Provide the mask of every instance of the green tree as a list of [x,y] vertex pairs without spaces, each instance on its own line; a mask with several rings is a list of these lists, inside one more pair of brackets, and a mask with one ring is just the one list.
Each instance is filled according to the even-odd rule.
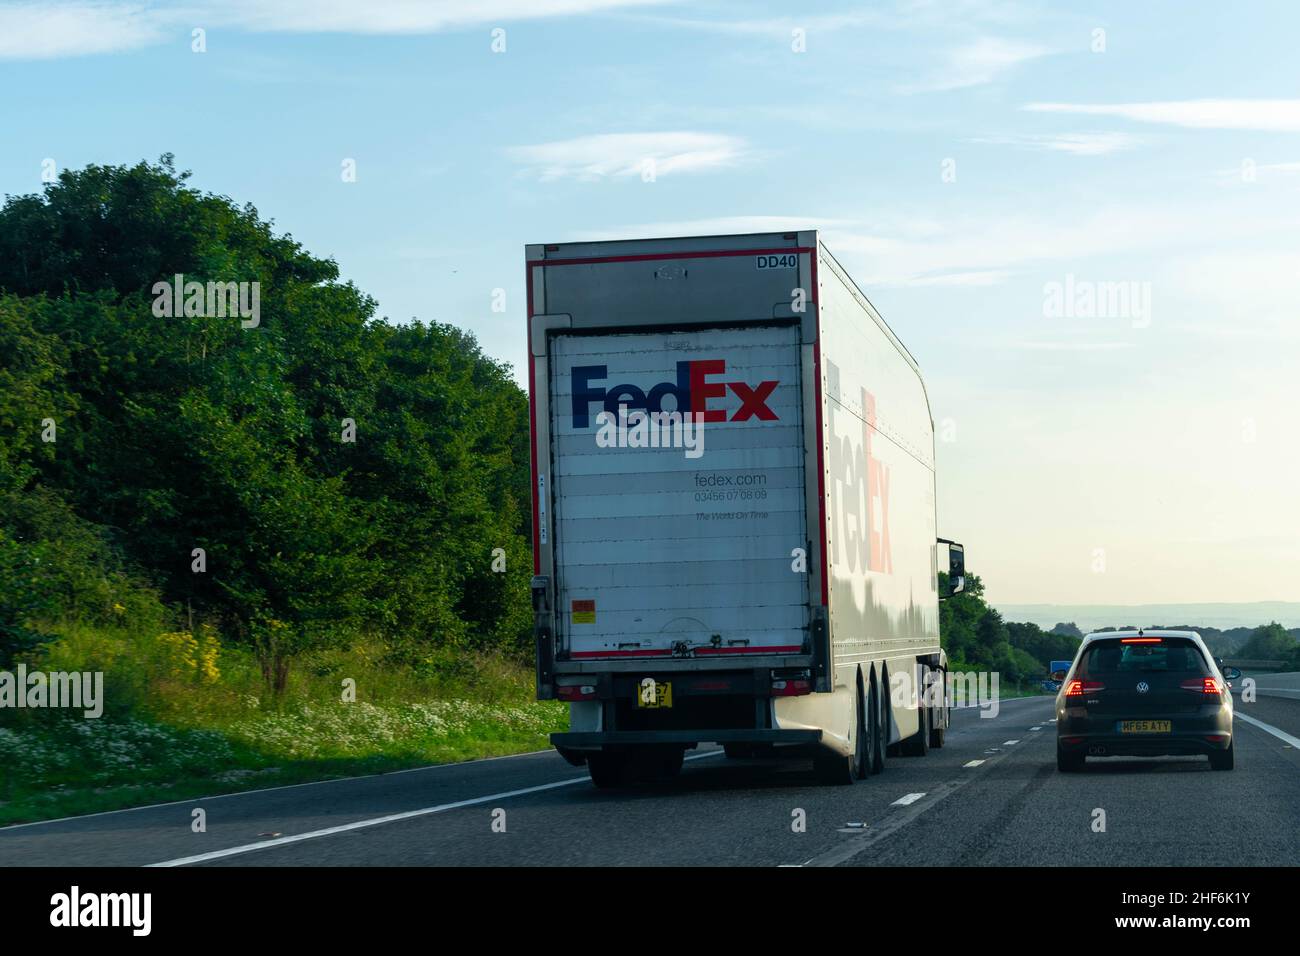
[[1273,622],[1257,628],[1238,653],[1241,658],[1259,660],[1275,660],[1290,661],[1297,648],[1297,642],[1280,623]]
[[[222,623],[224,632],[257,648],[270,686],[282,689],[293,657],[303,649],[378,634],[398,657],[423,660],[434,647],[523,647],[528,633],[529,513],[527,402],[507,367],[484,356],[471,335],[438,323],[394,326],[378,318],[374,301],[340,278],[334,261],[314,257],[248,207],[192,188],[166,155],[160,162],[66,171],[39,196],[11,197],[0,210],[0,419],[0,492],[52,494],[108,551],[94,559],[107,568],[139,567],[170,602]],[[258,283],[261,321],[248,328],[235,317],[155,310],[154,286],[179,274],[188,281]],[[37,543],[9,533],[0,545],[6,567],[27,580]],[[26,620],[72,606],[38,608],[16,590],[5,618]],[[59,441],[42,444],[35,423],[55,418]]]

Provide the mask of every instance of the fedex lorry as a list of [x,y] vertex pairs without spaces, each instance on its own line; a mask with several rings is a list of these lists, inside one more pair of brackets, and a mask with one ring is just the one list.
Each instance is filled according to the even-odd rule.
[[570,703],[570,729],[550,739],[572,765],[586,765],[598,788],[680,771],[685,749],[720,743],[730,756],[810,757],[820,780],[845,784],[883,770],[886,754],[920,755],[943,744],[951,705],[937,626],[941,561],[954,591],[962,587],[962,546],[936,535],[933,422],[920,369],[813,230],[767,234],[533,245],[526,247],[534,573],[532,584],[538,697]]

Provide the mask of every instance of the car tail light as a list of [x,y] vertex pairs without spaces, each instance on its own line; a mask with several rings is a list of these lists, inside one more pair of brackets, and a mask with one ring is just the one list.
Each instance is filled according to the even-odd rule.
[[1159,644],[1163,642],[1163,639],[1158,637],[1136,637],[1132,638],[1122,638],[1120,644]]
[[1205,740],[1212,743],[1220,743],[1228,739],[1226,735],[1219,735],[1206,735]]
[[1069,682],[1066,691],[1066,696],[1081,696],[1103,690],[1105,686],[1104,683],[1095,681],[1085,681],[1078,679],[1074,679]]
[[798,696],[810,694],[812,690],[811,681],[802,679],[775,679],[772,683],[772,696]]
[[568,701],[578,701],[596,699],[596,689],[594,685],[561,685],[556,688],[556,695],[558,699]]
[[1198,691],[1206,695],[1220,696],[1224,689],[1222,683],[1216,677],[1208,676],[1207,677],[1191,679],[1183,681],[1180,686],[1187,690]]

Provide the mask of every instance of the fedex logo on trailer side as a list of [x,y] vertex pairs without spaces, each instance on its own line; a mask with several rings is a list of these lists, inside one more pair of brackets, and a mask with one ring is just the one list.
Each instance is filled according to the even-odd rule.
[[577,366],[572,369],[572,420],[574,428],[585,428],[590,426],[590,403],[599,402],[607,413],[616,414],[620,407],[654,413],[663,412],[663,399],[672,394],[679,412],[690,412],[699,421],[709,423],[727,421],[726,411],[708,407],[709,400],[723,398],[729,388],[740,399],[741,405],[729,420],[735,422],[755,418],[765,421],[778,421],[778,416],[766,403],[780,382],[775,380],[763,381],[752,387],[744,382],[709,381],[709,377],[725,375],[726,363],[724,358],[676,362],[676,382],[665,381],[656,384],[647,391],[633,384],[625,383],[606,388],[594,383],[608,378],[608,365]]

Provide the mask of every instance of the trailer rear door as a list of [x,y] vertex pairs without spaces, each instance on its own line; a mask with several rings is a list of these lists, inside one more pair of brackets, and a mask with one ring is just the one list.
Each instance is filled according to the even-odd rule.
[[[560,656],[573,658],[770,653],[798,653],[803,649],[809,617],[807,575],[798,569],[796,549],[807,549],[799,327],[795,325],[596,335],[558,334],[551,339],[552,494]],[[602,423],[600,413],[626,404],[631,427],[642,411],[705,412],[701,446],[682,447],[690,432],[659,430],[658,441],[632,427],[619,434],[616,416]],[[644,438],[661,447],[635,447]]]

